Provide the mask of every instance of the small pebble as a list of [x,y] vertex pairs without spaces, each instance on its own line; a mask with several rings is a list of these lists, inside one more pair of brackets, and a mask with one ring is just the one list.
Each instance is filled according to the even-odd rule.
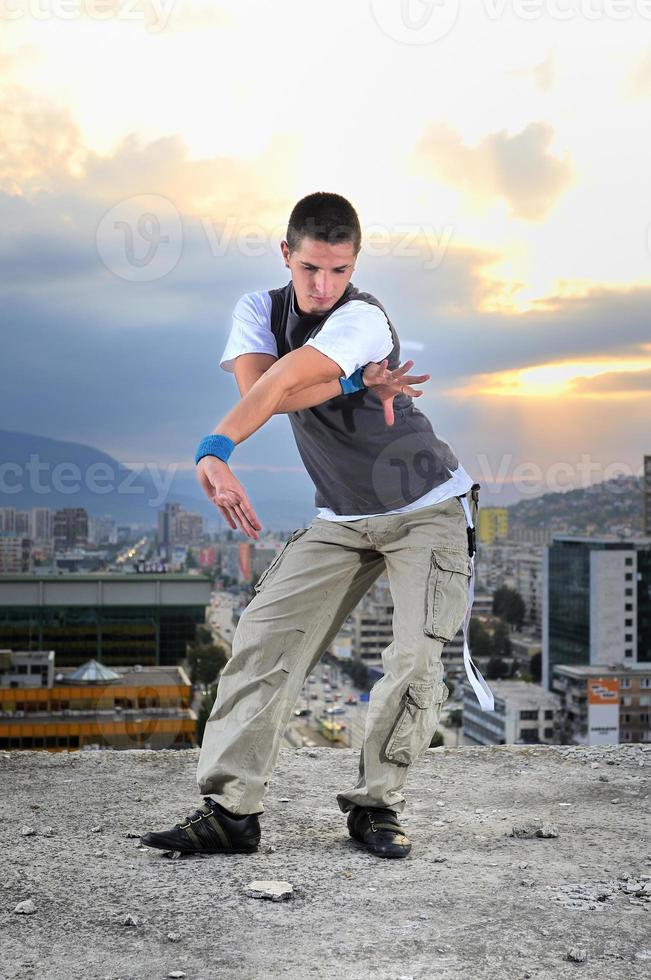
[[587,954],[585,950],[580,948],[574,947],[568,951],[567,956],[567,960],[578,963],[582,963],[587,961]]
[[25,914],[34,914],[36,911],[36,907],[34,903],[31,899],[27,899],[17,904],[14,909],[14,913]]
[[265,880],[257,880],[250,883],[245,890],[245,894],[249,897],[261,899],[269,899],[273,901],[280,901],[288,899],[292,896],[294,891],[293,887],[290,883],[285,881]]

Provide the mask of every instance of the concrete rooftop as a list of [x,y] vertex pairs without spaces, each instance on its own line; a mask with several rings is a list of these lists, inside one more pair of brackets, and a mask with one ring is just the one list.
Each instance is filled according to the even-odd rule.
[[[411,770],[404,818],[414,845],[407,860],[379,860],[351,841],[334,798],[356,772],[357,752],[345,749],[283,749],[265,803],[261,849],[254,855],[172,857],[140,846],[135,835],[179,822],[201,802],[194,783],[198,750],[53,753],[0,751],[2,861],[0,915],[3,978],[146,980],[185,975],[188,980],[345,977],[376,980],[558,978],[583,976],[587,980],[647,975],[651,961],[651,830],[647,797],[651,744],[599,748],[531,746],[470,747],[430,749]],[[283,880],[295,886],[292,898],[276,902],[247,896],[247,885],[258,879]],[[558,837],[509,837],[513,826],[536,818],[555,827]],[[34,914],[18,914],[15,906],[31,898]],[[571,950],[582,950],[587,959],[581,963],[567,958]]]

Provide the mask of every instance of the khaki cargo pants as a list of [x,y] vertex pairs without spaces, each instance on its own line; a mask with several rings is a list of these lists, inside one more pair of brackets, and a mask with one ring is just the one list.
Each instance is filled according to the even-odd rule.
[[[244,610],[234,634],[232,656],[222,672],[214,705],[206,724],[197,771],[199,793],[212,796],[227,809],[237,814],[264,813],[263,800],[284,733],[306,678],[364,595],[383,570],[387,571],[393,603],[393,640],[382,653],[384,675],[371,689],[357,782],[336,795],[340,809],[346,813],[354,804],[403,810],[406,802],[402,790],[411,763],[428,747],[439,723],[442,704],[450,693],[443,679],[442,646],[458,632],[467,609],[470,566],[465,514],[459,498],[453,497],[441,503],[398,515],[376,516],[348,522],[332,522],[315,517],[308,527],[296,529],[256,584],[256,594]],[[468,495],[474,524],[478,505]]]

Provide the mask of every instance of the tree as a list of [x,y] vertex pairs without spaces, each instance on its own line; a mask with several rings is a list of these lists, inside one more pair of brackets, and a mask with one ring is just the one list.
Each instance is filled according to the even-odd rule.
[[506,606],[503,617],[510,625],[520,630],[524,623],[526,612],[526,608],[525,603],[520,593],[515,590],[509,590],[509,594],[507,598]]
[[508,676],[509,672],[509,665],[499,657],[492,656],[489,661],[486,670],[486,679],[489,680],[502,679]]
[[187,657],[190,673],[190,678],[193,685],[199,682],[205,686],[214,682],[225,665],[228,658],[223,647],[215,643],[212,632],[208,626],[201,624],[196,627],[194,641],[187,646]]
[[455,728],[460,728],[463,723],[463,711],[461,707],[450,710],[448,713],[447,720],[448,727]]
[[506,598],[509,591],[508,586],[501,586],[493,593],[492,611],[494,616],[502,617],[506,603]]
[[511,642],[507,625],[504,622],[498,621],[495,626],[491,640],[491,653],[493,657],[505,657],[507,658],[511,656]]
[[341,666],[341,670],[349,676],[354,685],[364,691],[369,691],[372,686],[368,668],[362,661],[354,660],[342,661]]
[[490,635],[481,622],[471,617],[469,627],[469,644],[473,657],[486,657],[491,655],[491,640]]
[[526,611],[526,607],[523,599],[519,592],[506,586],[502,586],[496,590],[493,596],[493,603],[492,608],[493,614],[516,628],[521,628],[524,622]]

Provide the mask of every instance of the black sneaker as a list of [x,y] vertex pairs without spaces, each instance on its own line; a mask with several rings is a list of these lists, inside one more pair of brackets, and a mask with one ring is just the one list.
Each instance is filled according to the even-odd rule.
[[235,818],[210,797],[203,797],[204,803],[181,823],[176,824],[171,830],[160,832],[145,832],[140,839],[140,843],[150,847],[186,853],[249,853],[257,850],[261,835],[258,814],[251,814],[241,818]]
[[347,823],[350,836],[359,842],[366,845],[367,849],[378,856],[388,858],[405,858],[411,849],[411,844],[394,811],[388,808],[378,808],[354,806],[348,813]]

